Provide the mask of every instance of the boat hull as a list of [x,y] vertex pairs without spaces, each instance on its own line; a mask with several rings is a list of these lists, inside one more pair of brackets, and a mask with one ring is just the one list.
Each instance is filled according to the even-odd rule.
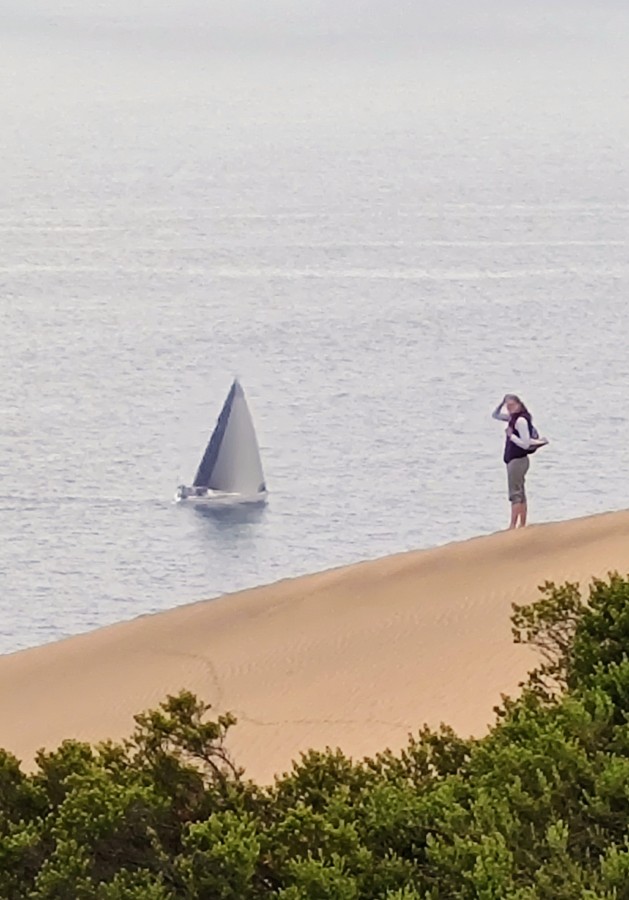
[[201,507],[230,507],[246,505],[262,505],[267,503],[268,492],[264,491],[249,495],[209,490],[202,494],[191,493],[195,489],[179,488],[175,497],[175,502]]

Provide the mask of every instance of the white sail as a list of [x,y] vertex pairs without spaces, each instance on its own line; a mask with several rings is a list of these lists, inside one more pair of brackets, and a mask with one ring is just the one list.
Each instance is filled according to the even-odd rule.
[[251,496],[265,492],[264,477],[258,444],[252,419],[242,388],[238,381],[234,381],[224,405],[196,475],[194,485],[214,491]]

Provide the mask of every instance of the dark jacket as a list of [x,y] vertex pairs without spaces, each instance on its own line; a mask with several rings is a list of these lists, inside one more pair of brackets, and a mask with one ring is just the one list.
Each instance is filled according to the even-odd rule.
[[[529,455],[530,450],[526,450],[520,447],[511,440],[509,435],[507,435],[505,445],[503,458],[504,462],[508,464],[511,460],[525,457]],[[521,437],[517,428],[516,423],[519,418],[524,418],[527,422],[529,428],[529,432],[532,437],[533,433],[533,425],[531,415],[527,412],[522,411],[511,415],[508,425],[514,431],[517,436]]]

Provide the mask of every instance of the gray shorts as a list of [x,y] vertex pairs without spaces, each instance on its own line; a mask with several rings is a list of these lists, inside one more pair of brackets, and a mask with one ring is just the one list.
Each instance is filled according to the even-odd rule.
[[511,503],[526,503],[525,483],[525,479],[530,464],[528,456],[520,458],[512,459],[507,465],[507,471],[509,499]]

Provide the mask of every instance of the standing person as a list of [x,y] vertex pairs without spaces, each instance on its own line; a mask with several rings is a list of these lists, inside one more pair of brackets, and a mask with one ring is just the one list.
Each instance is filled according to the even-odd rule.
[[[492,417],[497,420],[507,422],[506,437],[503,459],[507,467],[508,490],[511,507],[511,518],[509,528],[524,527],[527,521],[527,500],[525,488],[525,479],[530,465],[528,456],[537,448],[532,442],[538,437],[533,425],[531,414],[518,396],[511,394],[507,394],[493,412]],[[536,445],[542,442],[536,440]]]

